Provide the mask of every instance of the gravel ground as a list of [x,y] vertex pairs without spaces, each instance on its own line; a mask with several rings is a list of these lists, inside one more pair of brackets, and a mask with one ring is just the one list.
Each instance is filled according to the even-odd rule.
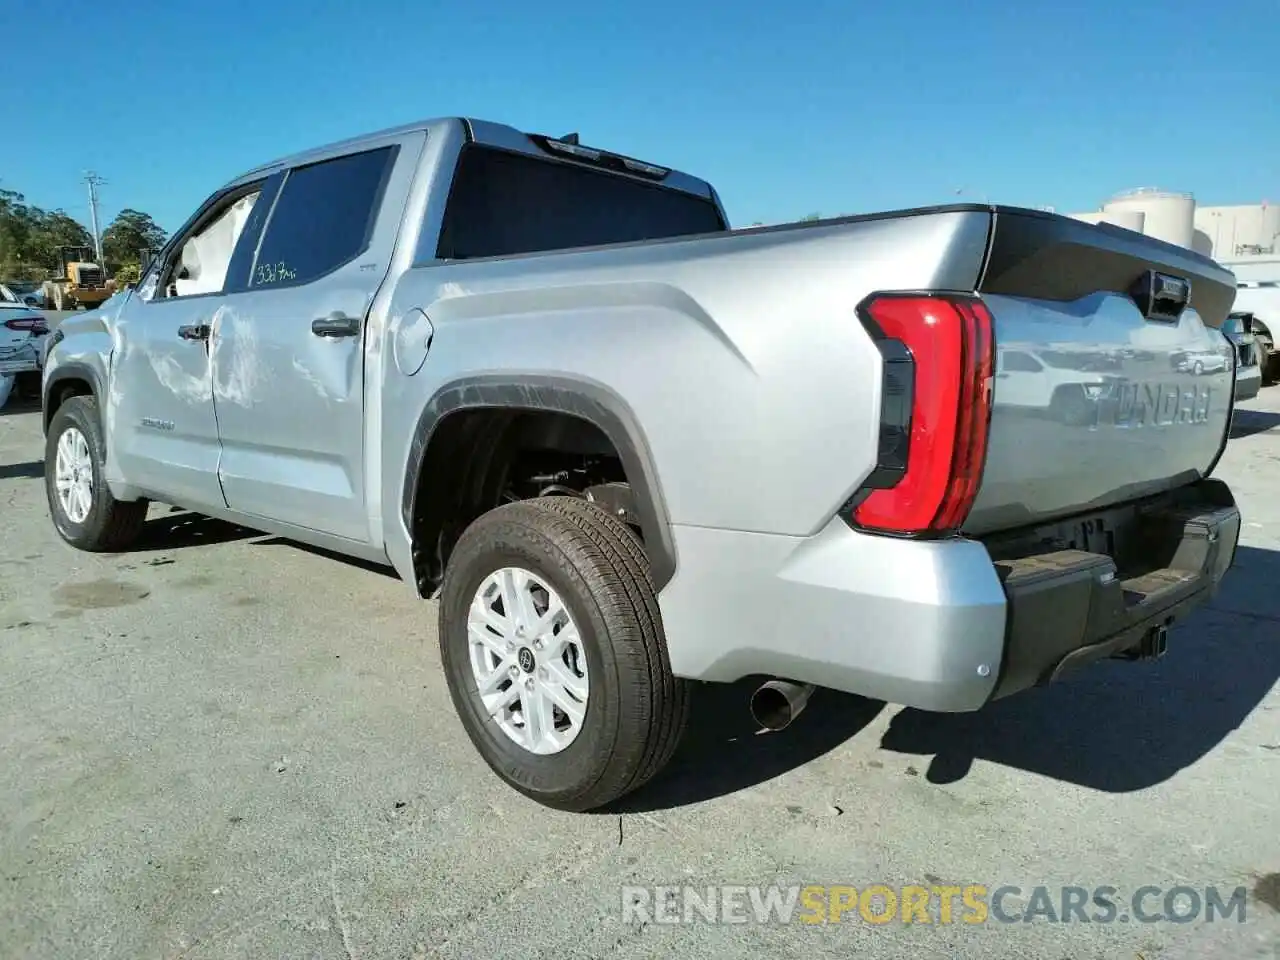
[[[1280,388],[1271,388],[1244,408],[1219,474],[1234,485],[1247,521],[1236,566],[1215,602],[1172,633],[1169,656],[1154,664],[1100,663],[1055,687],[1022,695],[970,716],[931,716],[820,691],[805,714],[784,734],[753,736],[743,685],[700,691],[691,732],[668,774],[612,813],[587,815],[550,813],[502,786],[473,751],[451,709],[435,646],[435,608],[382,571],[156,506],[143,545],[128,556],[86,556],[61,544],[46,518],[39,411],[7,406],[0,419],[0,957],[154,958],[693,957],[1127,958],[1280,957]],[[882,884],[1020,886],[1002,908],[1017,917],[1037,885],[1118,888],[1116,922],[953,922],[868,924],[854,909],[838,923],[662,923],[663,913],[623,918],[623,885]],[[1143,902],[1153,912],[1171,887],[1248,891],[1243,920],[1137,923],[1128,899],[1145,885],[1162,891]]]

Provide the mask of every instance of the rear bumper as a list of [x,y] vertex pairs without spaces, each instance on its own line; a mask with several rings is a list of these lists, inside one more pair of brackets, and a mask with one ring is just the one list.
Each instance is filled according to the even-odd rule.
[[963,539],[927,542],[863,535],[836,519],[813,538],[799,538],[676,526],[679,569],[660,597],[673,672],[682,677],[727,682],[751,675],[778,676],[927,710],[952,712],[976,710],[991,700],[1056,678],[1072,666],[1132,649],[1154,628],[1168,625],[1208,599],[1234,558],[1240,516],[1225,487],[1216,483],[1217,501],[1153,518],[1151,553],[1168,565],[1144,576],[1122,581],[1110,556],[1067,550],[997,565],[981,542]]
[[1262,382],[1262,371],[1260,365],[1254,365],[1237,370],[1235,386],[1235,402],[1245,401],[1255,398],[1259,392]]
[[11,375],[21,373],[37,372],[41,370],[41,363],[42,357],[40,352],[41,340],[29,339],[11,349],[0,350],[0,375]]
[[1197,503],[1153,511],[1142,520],[1148,555],[1159,557],[1162,567],[1122,580],[1113,557],[1079,550],[1062,550],[995,564],[1008,600],[1005,654],[993,699],[1057,679],[1066,671],[1103,657],[1136,654],[1148,634],[1169,626],[1211,598],[1234,558],[1240,530],[1240,515],[1226,486],[1209,480],[1200,486],[1208,496]]

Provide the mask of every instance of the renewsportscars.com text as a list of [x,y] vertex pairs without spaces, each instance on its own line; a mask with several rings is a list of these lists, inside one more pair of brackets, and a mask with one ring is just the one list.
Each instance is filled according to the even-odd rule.
[[871,925],[898,924],[1083,923],[1087,924],[1140,923],[1246,922],[1247,890],[1243,887],[1141,886],[1127,894],[1114,885],[1052,887],[974,884],[890,886],[882,883],[863,886],[810,884],[787,886],[624,886],[621,892],[622,920],[628,923],[684,924],[695,923],[730,924],[815,924],[862,923]]

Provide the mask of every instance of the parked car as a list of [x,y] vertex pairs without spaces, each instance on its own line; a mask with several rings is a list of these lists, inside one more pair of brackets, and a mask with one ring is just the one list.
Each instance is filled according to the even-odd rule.
[[23,302],[13,290],[5,285],[0,285],[0,377],[12,378],[4,388],[5,400],[16,390],[20,394],[39,396],[39,387],[46,336],[49,332],[47,322],[43,315]]
[[[62,321],[48,354],[44,396],[47,501],[58,535],[81,550],[127,550],[155,499],[393,567],[420,597],[437,597],[442,668],[466,733],[499,777],[542,804],[576,810],[600,807],[651,779],[673,754],[689,715],[691,682],[769,676],[750,702],[762,727],[785,727],[817,685],[933,711],[970,711],[1100,657],[1153,657],[1165,652],[1167,627],[1209,598],[1233,560],[1241,521],[1228,487],[1210,476],[1228,441],[1232,371],[1175,372],[1172,352],[1230,355],[1220,327],[1234,296],[1233,276],[1205,256],[1133,233],[1037,211],[967,204],[732,231],[709,183],[650,162],[478,120],[447,119],[405,126],[263,165],[212,192],[130,292],[106,309]],[[993,374],[996,344],[1096,358],[1121,385],[1105,413],[1081,425],[1031,415]],[[1136,343],[1156,361],[1126,358]]]
[[1268,281],[1246,280],[1238,283],[1237,295],[1232,310],[1249,318],[1249,327],[1256,340],[1259,364],[1263,381],[1269,383],[1280,381],[1280,352],[1277,348],[1277,339],[1280,335],[1280,281]]
[[1178,371],[1199,376],[1206,373],[1218,373],[1230,370],[1233,362],[1230,353],[1219,349],[1206,347],[1202,349],[1174,351],[1170,357],[1173,368]]
[[35,281],[9,281],[6,285],[10,293],[26,305],[44,309],[44,296],[42,285]]
[[1253,329],[1253,314],[1246,312],[1232,312],[1222,326],[1222,331],[1232,343],[1236,352],[1236,381],[1235,400],[1240,401],[1250,400],[1257,396],[1262,383],[1261,356],[1261,349]]

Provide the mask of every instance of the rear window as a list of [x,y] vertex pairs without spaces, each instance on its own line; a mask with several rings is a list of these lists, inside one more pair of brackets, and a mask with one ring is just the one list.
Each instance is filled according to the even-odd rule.
[[446,208],[437,255],[441,259],[469,259],[663,238],[719,231],[725,228],[714,203],[687,193],[574,164],[472,145],[464,147]]

